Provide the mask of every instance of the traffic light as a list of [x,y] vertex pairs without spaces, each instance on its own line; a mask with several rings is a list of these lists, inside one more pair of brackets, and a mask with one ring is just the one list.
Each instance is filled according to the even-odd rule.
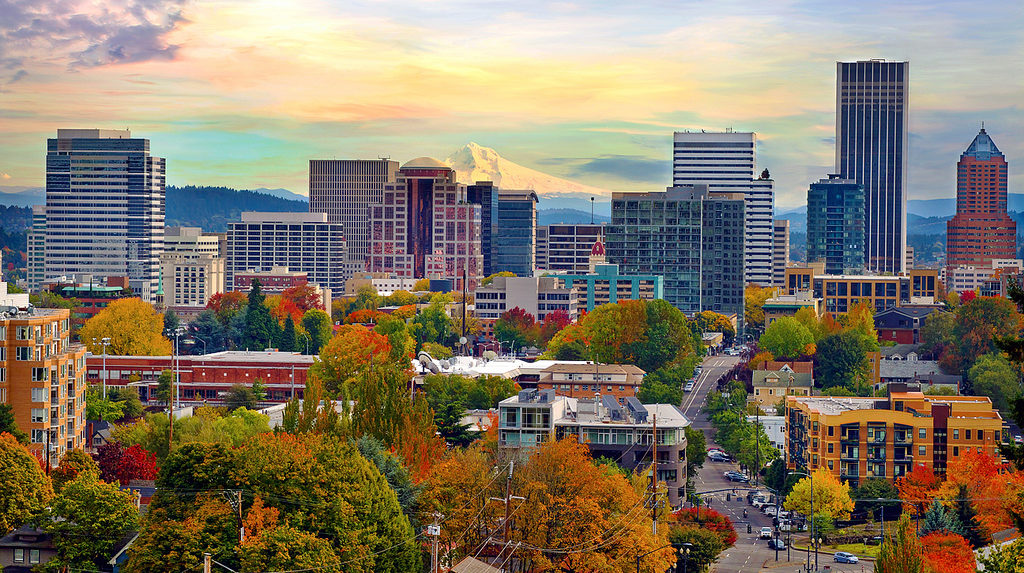
[[752,528],[751,524],[748,523],[747,526],[747,532],[748,534],[752,533]]

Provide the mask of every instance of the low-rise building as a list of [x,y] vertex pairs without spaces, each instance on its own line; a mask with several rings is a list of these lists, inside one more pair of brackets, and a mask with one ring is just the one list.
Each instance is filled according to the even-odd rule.
[[788,396],[810,396],[813,386],[813,378],[810,373],[796,372],[788,366],[784,366],[778,370],[753,370],[752,375],[752,382],[753,392],[749,399],[762,409],[773,408]]
[[786,269],[783,294],[793,295],[809,291],[813,297],[823,299],[823,311],[835,314],[844,314],[860,302],[867,302],[877,311],[910,304],[935,304],[938,285],[938,269],[913,269],[904,274],[896,275],[829,275],[824,273],[823,267],[819,262],[802,267],[790,267]]
[[655,442],[653,438],[656,424],[657,479],[667,485],[669,501],[675,507],[685,498],[686,470],[686,444],[685,429],[691,423],[677,406],[666,404],[642,404],[635,398],[627,398],[624,406],[609,395],[598,399],[580,399],[557,396],[553,390],[523,390],[517,395],[499,402],[499,446],[510,449],[531,448],[548,441],[570,437],[587,445],[593,457],[606,457],[631,470],[649,468],[654,458]]
[[279,294],[289,288],[308,284],[308,273],[304,271],[293,271],[286,267],[275,266],[267,270],[250,269],[236,272],[234,282],[234,291],[247,291],[251,289],[253,280],[259,280],[263,292],[269,294]]
[[990,266],[971,266],[967,265],[945,266],[940,269],[940,277],[950,292],[960,292],[980,290],[993,278],[1002,275],[1012,275],[1020,273],[1024,268],[1024,259],[992,259]]
[[938,361],[920,360],[916,352],[910,352],[906,356],[894,355],[883,358],[879,361],[879,383],[878,387],[894,383],[912,383],[917,376],[929,376],[933,374],[943,374]]
[[[588,312],[601,305],[626,300],[651,300],[664,298],[663,276],[655,275],[624,275],[619,273],[619,264],[598,264],[590,274],[560,274],[555,276],[563,281],[566,287],[576,287],[579,291],[581,305]],[[601,243],[596,243],[594,249],[603,255],[605,249]]]
[[400,277],[391,273],[379,272],[357,272],[350,278],[346,280],[345,291],[345,296],[354,296],[358,294],[359,289],[365,286],[372,286],[380,296],[389,296],[400,290],[411,292],[415,290],[415,285],[419,279],[404,277]]
[[901,344],[917,344],[921,343],[920,330],[928,316],[935,312],[941,312],[938,306],[930,305],[921,306],[900,306],[887,309],[875,313],[874,322],[879,340],[885,340]]
[[767,299],[763,306],[764,317],[766,327],[779,318],[784,317],[793,317],[801,308],[810,308],[815,314],[815,316],[820,317],[823,310],[823,303],[822,299],[813,297],[809,291],[802,291],[792,295],[788,294],[780,295]]
[[476,318],[480,320],[485,332],[489,332],[496,320],[504,313],[518,307],[541,322],[550,312],[563,311],[572,322],[578,317],[579,293],[578,288],[565,288],[557,277],[506,277],[496,276],[489,285],[478,287],[474,293]]
[[552,389],[557,395],[575,398],[593,398],[597,396],[614,396],[620,403],[624,403],[626,398],[636,396],[645,376],[645,371],[636,366],[627,364],[557,363],[542,370],[536,387],[541,390]]
[[997,447],[1002,440],[1003,420],[987,396],[932,396],[895,384],[890,386],[887,398],[831,397],[787,397],[787,464],[790,469],[806,468],[810,472],[822,467],[827,468],[837,477],[855,486],[863,479],[874,478],[893,480],[909,473],[914,466],[923,465],[942,476],[949,463],[970,451],[998,456]]
[[785,449],[785,416],[780,416],[764,415],[758,416],[747,416],[747,420],[752,424],[760,425],[764,430],[771,444],[784,455]]

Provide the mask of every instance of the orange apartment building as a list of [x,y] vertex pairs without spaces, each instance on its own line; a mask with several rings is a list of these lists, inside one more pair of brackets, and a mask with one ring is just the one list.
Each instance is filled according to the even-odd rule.
[[29,449],[41,460],[47,460],[47,446],[49,446],[49,462],[54,465],[67,450],[84,447],[86,434],[85,411],[85,347],[79,344],[70,344],[70,311],[66,309],[34,309],[26,304],[24,308],[13,306],[0,306],[0,402],[12,405],[16,426],[30,436]]
[[906,384],[892,384],[888,398],[820,397],[787,397],[786,462],[790,469],[806,468],[809,472],[825,466],[837,477],[856,486],[861,479],[872,478],[894,479],[909,473],[915,465],[924,465],[939,475],[944,474],[949,463],[970,451],[998,456],[997,447],[1002,440],[1003,420],[988,397],[968,396],[928,396],[916,391],[906,391]]

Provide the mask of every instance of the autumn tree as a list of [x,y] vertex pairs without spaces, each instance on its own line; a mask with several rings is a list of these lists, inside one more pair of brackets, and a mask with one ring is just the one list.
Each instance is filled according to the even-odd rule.
[[284,290],[281,295],[283,299],[291,302],[297,307],[301,315],[312,309],[324,310],[324,306],[322,298],[313,284],[308,283],[291,287]]
[[[848,483],[840,482],[827,468],[821,467],[813,473],[813,478],[806,478],[799,480],[786,498],[784,508],[790,511],[797,511],[805,515],[814,515],[832,519],[847,519],[854,508],[854,503],[850,494],[850,487]],[[811,509],[811,495],[812,481],[813,485],[813,513]]]
[[972,547],[963,536],[946,532],[935,532],[922,536],[921,541],[923,552],[923,563],[925,573],[973,573],[978,570]]
[[731,344],[736,335],[735,328],[731,321],[723,314],[712,311],[703,311],[696,314],[694,318],[697,328],[702,332],[718,332],[723,333],[724,344]]
[[559,309],[547,313],[540,325],[539,338],[540,344],[545,345],[560,331],[565,328],[571,323],[571,319],[566,311]]
[[1006,498],[1007,484],[1010,480],[1001,473],[1002,468],[999,460],[986,453],[969,450],[963,452],[947,465],[946,479],[938,489],[937,496],[942,499],[955,501],[953,506],[964,529],[964,534],[973,545],[983,544],[993,533],[1013,526],[1002,500]]
[[751,284],[745,288],[744,297],[744,322],[747,327],[757,332],[762,332],[765,327],[765,318],[763,308],[764,304],[767,300],[775,295],[775,289],[762,287]]
[[65,568],[95,570],[105,565],[114,546],[124,534],[135,529],[138,516],[138,511],[131,495],[115,485],[101,481],[95,472],[84,471],[80,473],[71,481],[65,485],[41,521],[42,528],[52,535],[56,556],[46,564],[45,571],[61,571]]
[[113,483],[117,482],[126,487],[132,479],[151,480],[156,478],[157,472],[155,456],[137,444],[125,447],[115,442],[98,447],[97,462],[101,478],[105,481]]
[[890,530],[884,539],[875,563],[875,573],[923,573],[923,551],[921,543],[908,514],[904,514]]
[[332,333],[332,324],[330,316],[324,311],[319,309],[312,309],[305,312],[301,321],[301,325],[308,339],[304,341],[299,341],[298,346],[305,349],[307,345],[302,342],[308,343],[308,351],[313,354],[318,354],[323,346],[331,339]]
[[968,372],[968,377],[970,381],[975,395],[986,396],[992,400],[993,406],[1005,415],[1010,412],[1010,403],[1019,393],[1018,373],[1004,356],[990,353],[980,356]]
[[986,572],[993,573],[1024,573],[1024,538],[1019,538],[1009,543],[997,546],[979,556],[978,560]]
[[1021,315],[1011,301],[1001,297],[979,297],[960,306],[957,310],[952,332],[953,346],[941,362],[955,371],[968,374],[970,368],[980,356],[997,351],[997,340],[1019,336],[1021,329]]
[[328,395],[335,397],[342,396],[346,388],[364,368],[369,368],[371,363],[382,366],[387,362],[391,347],[386,337],[360,325],[345,325],[340,328],[335,336],[329,340],[320,353],[320,359],[309,369],[324,382],[324,388]]
[[725,549],[734,546],[738,538],[735,527],[730,519],[722,513],[706,507],[698,507],[694,508],[683,508],[672,513],[673,526],[695,526],[712,531],[719,535]]
[[767,326],[759,341],[758,345],[775,356],[783,358],[794,358],[805,352],[806,348],[815,342],[812,335],[800,322],[791,317],[781,317]]
[[149,304],[138,298],[122,298],[110,302],[108,306],[86,322],[79,331],[79,338],[87,347],[89,351],[95,354],[103,354],[102,338],[109,338],[109,344],[106,348],[106,353],[115,355],[164,356],[171,354],[171,343],[163,334],[164,317]]
[[64,455],[63,455],[57,468],[51,470],[50,476],[55,494],[59,494],[64,486],[66,484],[74,479],[82,472],[93,472],[98,475],[100,471],[99,467],[93,458],[80,449],[68,450]]
[[918,464],[907,474],[897,479],[896,484],[900,499],[904,502],[903,510],[913,516],[923,515],[937,494],[941,481],[932,470],[922,464]]
[[29,443],[29,436],[18,428],[14,416],[13,406],[5,403],[0,405],[0,434],[7,433],[14,437],[19,442],[26,445]]
[[10,433],[2,433],[0,437],[0,533],[4,534],[23,524],[43,510],[53,496],[50,481],[41,469],[39,461],[20,443]]
[[207,309],[211,310],[222,325],[228,325],[233,317],[244,310],[247,304],[247,298],[244,292],[233,291],[233,292],[218,293],[211,296],[207,303]]

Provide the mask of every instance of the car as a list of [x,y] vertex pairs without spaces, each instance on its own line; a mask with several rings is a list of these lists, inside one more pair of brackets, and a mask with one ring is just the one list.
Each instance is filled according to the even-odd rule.
[[707,459],[713,462],[729,462],[729,457],[725,454],[716,452],[714,453],[708,454]]
[[838,552],[834,554],[834,561],[838,563],[842,563],[855,564],[859,562],[858,557],[850,553],[844,552]]
[[768,544],[769,548],[774,550],[781,551],[786,549],[786,543],[781,539],[775,538],[769,540]]
[[747,482],[750,480],[746,476],[738,472],[734,471],[728,471],[724,473],[724,477],[730,481],[739,482]]
[[694,386],[693,382],[688,382],[684,387],[684,392],[690,392],[693,390]]
[[1020,435],[1015,435],[1014,437],[1014,441],[1017,445],[1018,444],[1024,443],[1024,438]]
[[772,528],[768,527],[761,527],[759,534],[760,539],[770,539],[773,534]]

